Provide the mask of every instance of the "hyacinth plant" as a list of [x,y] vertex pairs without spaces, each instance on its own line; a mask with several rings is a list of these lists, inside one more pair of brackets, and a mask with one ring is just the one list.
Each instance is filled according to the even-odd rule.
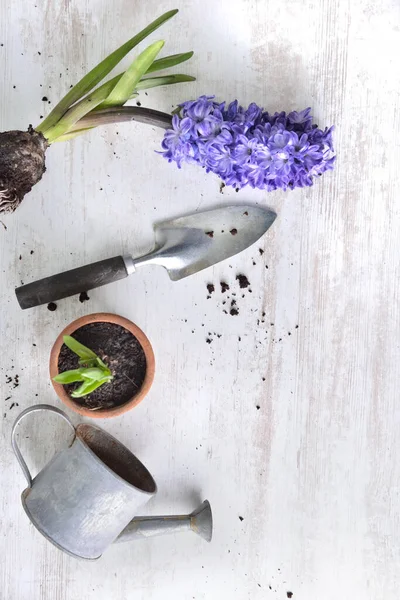
[[79,368],[62,372],[52,379],[56,382],[65,385],[81,382],[81,385],[71,393],[71,398],[80,398],[91,393],[104,384],[112,381],[113,377],[112,372],[102,360],[90,349],[79,342],[73,337],[66,335],[63,339],[64,344],[73,352],[77,355]]
[[312,185],[316,177],[333,168],[335,157],[332,141],[332,128],[320,129],[313,123],[309,108],[302,111],[284,112],[269,114],[253,102],[244,110],[236,100],[229,104],[216,102],[213,96],[201,96],[197,99],[181,103],[173,115],[142,107],[125,105],[141,91],[158,86],[193,81],[194,77],[180,74],[152,75],[154,73],[181,63],[192,57],[193,51],[157,58],[164,41],[155,42],[138,55],[125,72],[100,85],[103,80],[118,63],[147,36],[176,14],[178,10],[171,10],[154,21],[101,62],[76,84],[37,127],[29,126],[28,131],[7,131],[0,134],[0,212],[13,212],[25,196],[42,177],[45,170],[45,152],[52,143],[70,140],[100,125],[134,120],[160,127],[166,130],[162,144],[161,154],[180,168],[183,162],[195,163],[219,176],[225,184],[240,189],[246,186],[268,190],[287,189]]
[[140,107],[124,106],[126,102],[137,95],[139,91],[162,85],[193,81],[193,77],[181,74],[157,75],[152,74],[179,64],[191,58],[193,51],[157,58],[164,44],[163,40],[154,42],[138,55],[126,71],[99,85],[117,64],[134,48],[151,33],[176,14],[179,10],[171,10],[158,18],[112,53],[87,74],[73,87],[42,122],[34,128],[30,125],[27,131],[8,131],[0,133],[0,212],[13,212],[18,206],[24,197],[41,178],[45,170],[45,153],[49,146],[55,142],[69,140],[97,126],[115,122],[135,120],[166,128],[171,126],[171,115]]
[[172,127],[166,131],[162,144],[163,149],[162,154],[169,162],[174,161],[180,169],[183,162],[195,163],[219,176],[225,184],[240,189],[248,185],[252,187],[272,191],[278,189],[284,190],[313,185],[314,179],[333,167],[335,156],[332,141],[332,127],[321,130],[313,123],[309,108],[299,112],[269,114],[253,102],[245,110],[236,100],[228,104],[214,102],[214,96],[201,96],[197,100],[181,103],[172,119]]

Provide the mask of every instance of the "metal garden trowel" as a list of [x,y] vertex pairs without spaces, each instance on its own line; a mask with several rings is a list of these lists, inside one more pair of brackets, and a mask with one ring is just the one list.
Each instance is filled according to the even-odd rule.
[[138,258],[127,256],[118,256],[48,277],[15,289],[18,301],[22,309],[29,308],[77,294],[83,291],[99,287],[126,277],[132,273],[140,266],[155,265],[163,266],[167,270],[171,280],[176,281],[215,264],[240,252],[254,243],[269,229],[276,217],[275,212],[255,206],[235,205],[198,213],[154,225],[155,247],[151,252]]

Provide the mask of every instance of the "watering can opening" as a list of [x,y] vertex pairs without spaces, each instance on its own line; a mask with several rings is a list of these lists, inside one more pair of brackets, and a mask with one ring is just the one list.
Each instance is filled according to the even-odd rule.
[[96,426],[85,424],[79,424],[76,428],[76,436],[82,443],[85,448],[93,454],[102,463],[104,467],[111,471],[125,482],[146,493],[153,494],[158,490],[156,484],[150,473],[146,468],[127,448],[121,444],[114,438]]

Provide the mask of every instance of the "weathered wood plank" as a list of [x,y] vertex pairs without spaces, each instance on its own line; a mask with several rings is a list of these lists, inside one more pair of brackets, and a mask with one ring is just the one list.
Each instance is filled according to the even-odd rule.
[[[150,91],[141,104],[165,110],[198,93],[215,93],[219,98],[258,102],[271,110],[311,107],[320,126],[336,123],[337,168],[311,189],[270,195],[252,191],[219,193],[219,181],[192,166],[176,171],[153,152],[159,148],[160,132],[137,124],[109,127],[70,143],[56,145],[48,153],[48,173],[14,216],[1,217],[0,230],[1,371],[0,597],[6,600],[153,599],[285,598],[289,590],[295,599],[395,599],[400,585],[398,393],[400,372],[399,281],[399,88],[399,5],[395,0],[302,2],[247,0],[206,2],[177,2],[180,15],[152,37],[166,39],[169,53],[194,49],[197,54],[184,70],[199,77],[196,83]],[[158,482],[159,494],[149,505],[148,512],[185,511],[207,496],[214,508],[215,536],[210,546],[189,535],[114,547],[96,564],[77,562],[50,546],[30,525],[18,501],[25,482],[9,447],[10,430],[18,411],[39,401],[59,405],[48,381],[48,355],[55,337],[65,324],[83,314],[102,310],[120,313],[138,323],[152,340],[157,360],[156,380],[150,396],[133,412],[102,424],[146,462]],[[0,1],[1,129],[24,128],[51,107],[40,100],[46,95],[53,104],[90,66],[171,5],[164,0],[156,4],[98,0],[32,3]],[[267,204],[277,209],[280,216],[260,247],[256,247],[211,270],[174,284],[156,267],[89,294],[90,302],[81,305],[77,298],[60,302],[54,314],[44,307],[22,312],[14,299],[13,287],[62,269],[127,251],[140,252],[150,248],[152,221],[189,211],[239,200]],[[53,417],[43,416],[21,426],[20,440],[34,471],[48,460],[68,433]],[[226,281],[237,294],[240,315],[225,315],[219,281]],[[239,271],[248,275],[252,291],[241,298],[234,279]],[[206,283],[213,281],[217,291],[207,300]]]

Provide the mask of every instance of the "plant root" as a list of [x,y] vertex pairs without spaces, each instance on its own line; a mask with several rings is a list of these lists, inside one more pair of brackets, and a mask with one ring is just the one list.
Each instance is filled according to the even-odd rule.
[[30,126],[27,132],[15,130],[0,133],[0,213],[13,212],[19,205],[24,197],[41,178],[45,170],[45,154],[48,144],[46,138]]

